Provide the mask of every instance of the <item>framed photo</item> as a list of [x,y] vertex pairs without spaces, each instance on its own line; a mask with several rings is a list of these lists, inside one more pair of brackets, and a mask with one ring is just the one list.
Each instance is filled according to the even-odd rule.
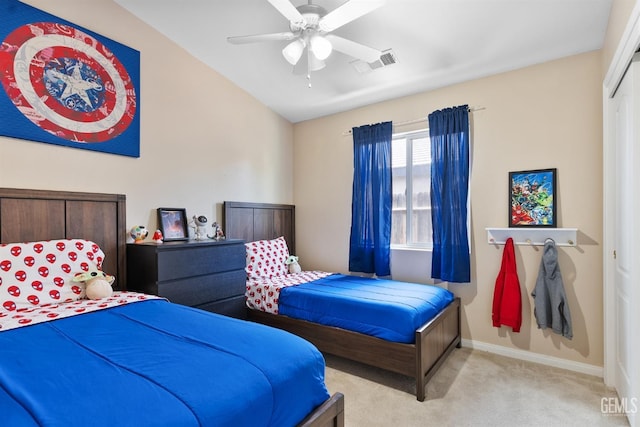
[[556,206],[556,169],[542,169],[536,170],[509,172],[509,227],[557,227]]
[[189,238],[188,228],[186,216],[186,210],[182,208],[157,208],[158,226],[163,236],[163,241],[173,241],[188,240]]

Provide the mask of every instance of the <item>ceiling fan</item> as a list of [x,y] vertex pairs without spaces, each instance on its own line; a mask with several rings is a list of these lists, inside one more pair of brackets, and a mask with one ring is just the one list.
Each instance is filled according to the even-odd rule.
[[340,27],[382,6],[386,0],[350,0],[328,13],[325,9],[320,6],[313,4],[311,0],[306,4],[296,7],[288,0],[268,0],[283,16],[289,20],[289,31],[285,32],[231,37],[227,38],[228,42],[235,44],[243,44],[270,41],[290,41],[282,51],[283,56],[294,68],[294,72],[298,73],[316,71],[325,67],[325,59],[335,50],[369,63],[378,60],[382,54],[381,51],[335,35],[330,33]]

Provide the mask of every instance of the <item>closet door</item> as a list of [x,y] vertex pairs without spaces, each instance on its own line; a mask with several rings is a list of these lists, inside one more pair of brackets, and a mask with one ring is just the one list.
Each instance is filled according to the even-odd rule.
[[613,347],[606,349],[614,366],[613,381],[631,425],[637,425],[636,415],[640,390],[638,385],[640,352],[639,335],[636,329],[640,323],[639,308],[640,304],[638,286],[640,282],[640,270],[637,266],[640,253],[640,228],[636,216],[640,208],[640,195],[637,189],[637,184],[640,180],[640,145],[638,141],[640,137],[640,64],[636,56],[610,103],[610,118],[609,129],[613,134],[611,139],[614,143],[615,156],[611,156],[612,168],[606,168],[605,172],[612,173],[613,191],[614,214],[608,217],[608,221],[613,222],[604,229],[613,232],[612,251],[606,255],[610,260],[613,271],[613,283],[605,283],[610,301],[605,308],[612,336],[607,341]]

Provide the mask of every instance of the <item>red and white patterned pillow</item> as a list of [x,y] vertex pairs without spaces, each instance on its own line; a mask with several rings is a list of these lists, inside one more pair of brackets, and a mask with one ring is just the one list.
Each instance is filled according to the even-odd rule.
[[105,254],[96,243],[87,240],[77,239],[67,239],[33,242],[0,244],[0,310],[13,311],[45,304],[65,302],[77,300],[83,296],[84,290],[80,284],[71,280],[75,274],[85,271],[101,269]]
[[289,257],[289,252],[286,241],[282,236],[272,240],[262,240],[245,243],[246,251],[246,269],[248,279],[269,278],[288,274],[288,268],[284,261]]

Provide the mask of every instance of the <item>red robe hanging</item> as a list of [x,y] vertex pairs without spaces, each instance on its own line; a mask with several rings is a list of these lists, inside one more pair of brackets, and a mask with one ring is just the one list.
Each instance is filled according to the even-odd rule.
[[508,238],[504,248],[501,268],[495,283],[492,314],[493,326],[499,327],[503,325],[512,327],[514,332],[519,332],[522,321],[522,307],[520,283],[517,274],[514,247],[512,238]]

